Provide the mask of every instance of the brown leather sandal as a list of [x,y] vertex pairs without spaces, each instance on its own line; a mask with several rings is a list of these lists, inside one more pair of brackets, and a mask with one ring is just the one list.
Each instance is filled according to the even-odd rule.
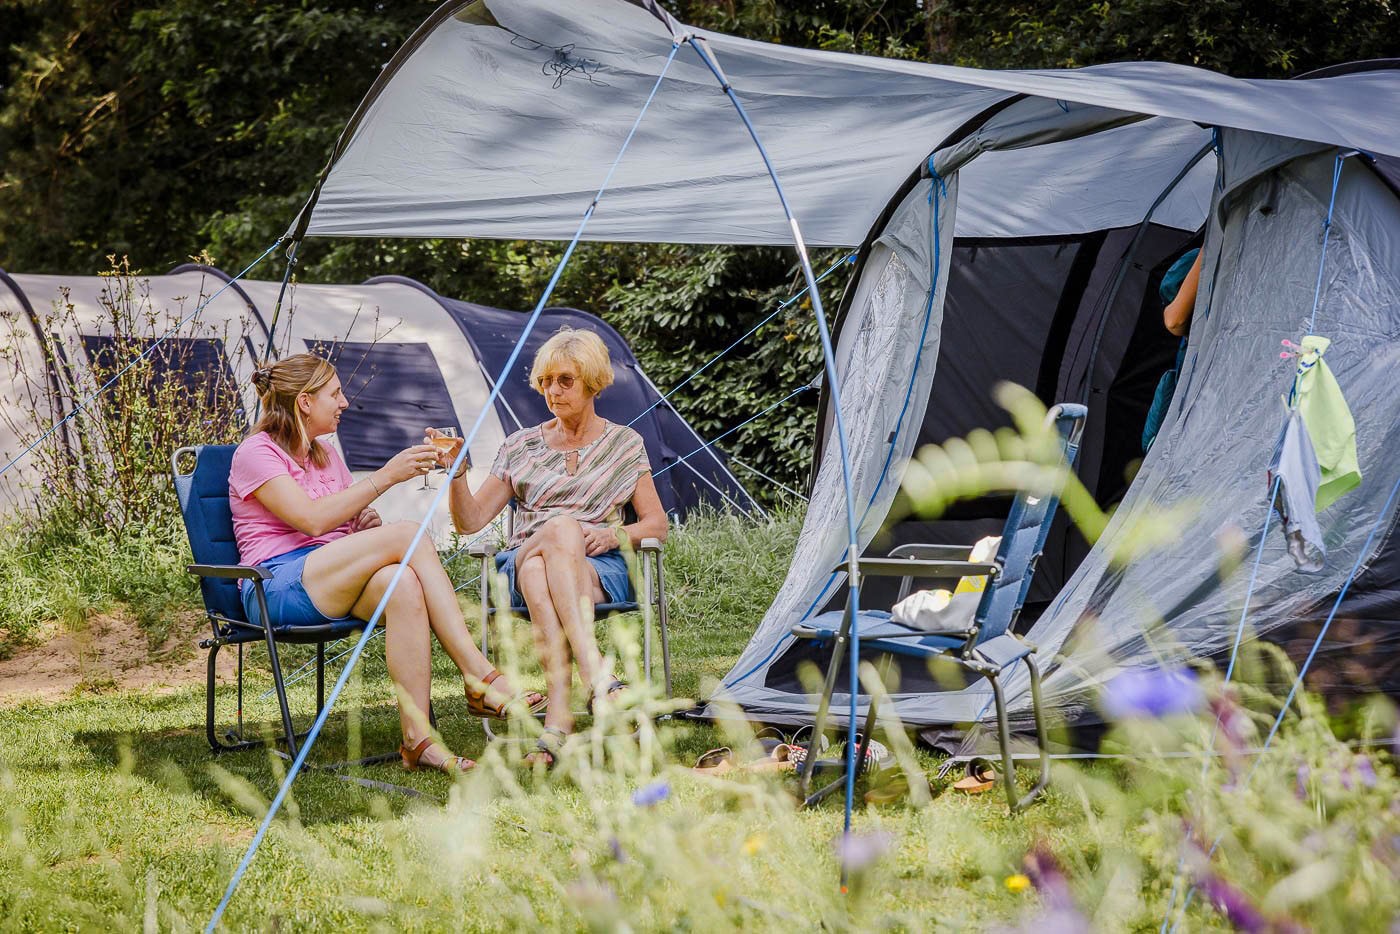
[[491,704],[486,701],[487,688],[503,675],[498,669],[493,669],[482,681],[481,691],[473,691],[469,686],[465,688],[468,712],[473,716],[501,720],[509,720],[509,708],[518,703],[525,705],[531,715],[544,708],[548,699],[538,692],[524,691],[497,704]]
[[450,774],[464,773],[474,768],[476,763],[468,758],[450,754],[442,762],[435,765],[424,764],[420,766],[420,760],[427,750],[436,743],[432,736],[424,738],[410,750],[405,743],[400,743],[399,750],[403,768],[407,771],[418,771],[422,769],[431,769]]

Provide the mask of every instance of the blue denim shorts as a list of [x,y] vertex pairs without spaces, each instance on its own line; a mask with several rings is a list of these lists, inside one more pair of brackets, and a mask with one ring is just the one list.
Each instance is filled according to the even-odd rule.
[[[620,603],[633,601],[633,593],[626,560],[620,549],[614,549],[597,556],[588,556],[587,560],[597,572],[603,590],[609,602]],[[498,572],[508,575],[512,606],[524,608],[526,604],[518,589],[516,581],[515,560],[517,549],[510,549],[496,554],[496,567]]]
[[[302,579],[305,562],[310,553],[321,546],[309,545],[263,561],[260,566],[272,572],[273,578],[264,582],[264,591],[268,609],[276,628],[321,625],[328,625],[344,621],[350,617],[331,618],[324,615],[314,604],[305,589]],[[240,590],[246,617],[250,623],[261,626],[261,617],[256,597],[256,589],[251,582],[245,582]]]

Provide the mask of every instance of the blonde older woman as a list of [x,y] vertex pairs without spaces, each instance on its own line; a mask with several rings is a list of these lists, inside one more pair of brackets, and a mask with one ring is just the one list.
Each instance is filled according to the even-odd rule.
[[[595,397],[614,380],[606,346],[595,332],[564,328],[549,338],[535,356],[529,380],[542,395],[555,418],[507,437],[486,479],[474,494],[468,487],[465,467],[451,483],[451,511],[458,530],[469,535],[486,526],[512,498],[518,503],[510,547],[497,556],[497,568],[509,577],[513,604],[528,607],[547,682],[546,731],[531,759],[552,765],[565,735],[572,729],[570,657],[576,660],[591,711],[595,697],[614,695],[624,684],[606,669],[594,635],[593,604],[632,600],[632,590],[621,544],[636,548],[644,538],[665,539],[668,522],[656,490],[642,438],[630,428],[607,421],[595,412]],[[624,525],[623,506],[632,503],[637,521]],[[442,465],[451,464],[455,451],[438,455]]]

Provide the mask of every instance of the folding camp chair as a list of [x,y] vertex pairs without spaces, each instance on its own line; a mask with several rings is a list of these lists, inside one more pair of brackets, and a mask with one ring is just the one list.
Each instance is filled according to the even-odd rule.
[[[898,598],[908,596],[914,578],[952,581],[967,575],[987,576],[987,584],[967,631],[934,634],[894,621],[888,611],[859,611],[860,653],[928,659],[945,658],[988,681],[993,695],[1008,804],[1013,813],[1029,805],[1049,783],[1049,760],[1041,700],[1040,672],[1034,658],[1036,648],[1011,631],[1024,603],[1058,506],[1058,496],[1021,494],[1014,498],[994,560],[983,563],[966,560],[971,547],[918,544],[899,546],[885,558],[860,558],[859,568],[862,575],[903,577]],[[1016,797],[1008,718],[999,677],[1019,660],[1024,662],[1029,673],[1040,770],[1037,784],[1022,799]],[[850,639],[850,614],[846,609],[824,613],[792,628],[798,638],[834,643],[818,712],[813,736],[821,735]],[[1083,405],[1064,403],[1054,406],[1047,415],[1062,444],[1062,465],[1074,467],[1087,410]],[[871,696],[861,744],[853,761],[861,768],[876,721],[877,699]],[[810,805],[845,783],[844,775],[806,798]],[[800,773],[803,793],[807,794],[815,756],[808,756]]]
[[[235,445],[205,445],[178,448],[172,456],[172,475],[194,561],[187,570],[199,578],[206,613],[214,634],[199,645],[208,649],[206,693],[206,736],[213,752],[220,753],[264,745],[261,740],[244,736],[243,699],[244,644],[261,641],[266,645],[281,716],[286,753],[295,758],[299,740],[305,736],[294,731],[278,649],[279,644],[316,644],[317,715],[323,710],[325,691],[325,643],[364,629],[364,622],[353,619],[317,626],[281,627],[269,618],[262,585],[272,575],[265,569],[241,564],[234,535],[228,481]],[[225,734],[227,741],[218,737],[215,724],[216,658],[224,646],[238,646],[238,661],[236,726]],[[255,588],[264,625],[251,624],[246,618],[237,583],[240,578]],[[397,759],[397,753],[385,753],[336,766],[373,764]],[[194,462],[191,472],[181,472],[181,460],[192,454]]]
[[[617,613],[640,612],[643,617],[643,673],[649,682],[652,677],[653,636],[652,631],[654,619],[659,632],[665,694],[668,699],[673,696],[668,624],[669,617],[665,589],[663,546],[657,538],[645,538],[636,551],[641,573],[640,600],[598,603],[594,605],[595,620],[602,620]],[[492,619],[507,608],[495,606],[491,591],[491,580],[496,572],[494,543],[481,541],[473,544],[467,553],[480,559],[479,596],[481,611],[481,650],[490,658]],[[522,605],[511,605],[507,610],[514,617],[529,619],[529,609]],[[507,538],[513,521],[515,504],[513,500],[507,508],[506,521]],[[483,718],[483,726],[488,736],[493,735],[489,722]]]

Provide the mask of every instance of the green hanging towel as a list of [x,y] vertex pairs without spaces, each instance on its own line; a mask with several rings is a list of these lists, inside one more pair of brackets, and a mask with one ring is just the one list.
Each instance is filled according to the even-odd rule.
[[1296,385],[1296,406],[1304,421],[1314,446],[1321,474],[1316,500],[1316,509],[1321,511],[1361,482],[1356,445],[1355,422],[1335,377],[1322,358],[1331,343],[1327,338],[1311,335],[1302,338]]

